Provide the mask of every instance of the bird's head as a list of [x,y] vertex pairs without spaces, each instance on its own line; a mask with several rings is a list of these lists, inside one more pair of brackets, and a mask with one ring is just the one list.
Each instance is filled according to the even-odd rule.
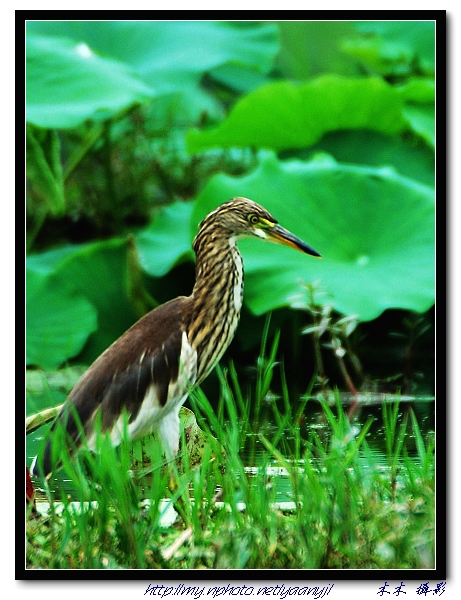
[[202,221],[200,228],[213,224],[226,230],[230,238],[255,237],[291,247],[295,249],[313,256],[320,257],[319,253],[299,238],[278,224],[275,218],[265,209],[260,205],[249,199],[241,197],[237,197],[221,205],[211,213]]

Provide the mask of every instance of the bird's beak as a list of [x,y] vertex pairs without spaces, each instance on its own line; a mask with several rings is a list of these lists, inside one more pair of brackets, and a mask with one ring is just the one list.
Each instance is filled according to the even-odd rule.
[[319,253],[299,238],[278,224],[274,224],[271,228],[265,229],[268,239],[280,244],[285,245],[300,251],[316,257],[322,257]]

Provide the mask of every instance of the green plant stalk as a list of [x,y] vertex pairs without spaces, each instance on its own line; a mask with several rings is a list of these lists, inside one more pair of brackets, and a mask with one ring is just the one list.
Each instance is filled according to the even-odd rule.
[[63,176],[64,183],[68,180],[77,167],[89,151],[102,136],[104,131],[104,124],[96,124],[86,136],[83,141],[83,143],[76,148],[70,156],[65,168]]

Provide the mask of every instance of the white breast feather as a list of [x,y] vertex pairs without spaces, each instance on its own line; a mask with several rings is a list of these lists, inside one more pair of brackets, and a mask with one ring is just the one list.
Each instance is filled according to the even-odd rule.
[[[179,372],[177,380],[169,385],[166,405],[161,406],[158,401],[158,392],[156,384],[149,386],[135,420],[128,425],[128,433],[131,440],[147,435],[153,431],[158,429],[165,451],[170,458],[176,454],[179,441],[179,409],[185,401],[192,386],[196,382],[197,368],[197,354],[188,341],[185,331],[182,336],[181,352],[179,366]],[[111,442],[115,445],[120,443],[123,433],[123,418],[119,417],[111,432]]]

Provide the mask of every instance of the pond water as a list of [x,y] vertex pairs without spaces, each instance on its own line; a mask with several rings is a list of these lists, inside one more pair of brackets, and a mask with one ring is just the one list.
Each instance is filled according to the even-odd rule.
[[[383,417],[383,404],[395,405],[395,395],[369,394],[361,395],[352,420],[357,430],[370,419],[374,420],[365,438],[376,462],[382,466],[387,465],[385,435]],[[435,432],[435,401],[433,396],[410,397],[400,396],[399,401],[399,423],[410,407],[415,413],[423,438]],[[277,430],[270,415],[266,410],[266,419],[262,419],[258,429],[247,436],[245,445],[241,455],[246,465],[259,465],[266,452],[266,448],[260,438],[260,433],[270,440]],[[303,417],[299,425],[301,437],[307,441],[310,433],[314,430],[323,442],[328,441],[332,431],[319,402],[315,400],[307,403],[303,412]],[[410,457],[416,456],[415,436],[407,431],[406,439],[406,447]],[[340,394],[341,402],[346,413],[353,400],[349,394]],[[294,438],[289,431],[285,439],[288,443]],[[334,402],[329,405],[335,413]]]
[[[261,439],[261,435],[271,441],[278,430],[274,423],[270,411],[266,409],[261,414],[259,424],[252,427],[252,432],[246,436],[244,446],[240,453],[249,478],[256,478],[263,467],[270,483],[276,486],[276,501],[282,503],[290,502],[290,480],[285,470],[274,460],[268,460],[267,451]],[[361,398],[354,414],[354,423],[353,432],[358,433],[362,425],[372,418],[373,422],[365,438],[373,456],[374,467],[386,469],[388,464],[385,449],[385,436],[382,412],[384,403],[394,403],[396,398],[370,394]],[[414,412],[424,439],[435,434],[435,409],[433,397],[400,397],[399,406],[399,421],[411,407]],[[319,403],[315,400],[307,402],[299,426],[301,438],[307,441],[314,430],[323,443],[328,442],[331,436],[331,428]],[[48,483],[59,499],[61,491],[75,498],[75,491],[72,483],[61,470]],[[31,443],[28,438],[28,465],[32,458],[30,447],[35,452],[40,439],[46,434],[48,427],[43,427],[29,436]],[[417,460],[415,437],[409,427],[404,441],[410,458]],[[283,441],[286,449],[290,450],[290,444],[294,446],[294,438],[291,427],[285,433]],[[38,500],[46,497],[40,479],[33,479]],[[351,397],[343,396],[341,400],[346,410]],[[365,469],[367,459],[363,459]]]

